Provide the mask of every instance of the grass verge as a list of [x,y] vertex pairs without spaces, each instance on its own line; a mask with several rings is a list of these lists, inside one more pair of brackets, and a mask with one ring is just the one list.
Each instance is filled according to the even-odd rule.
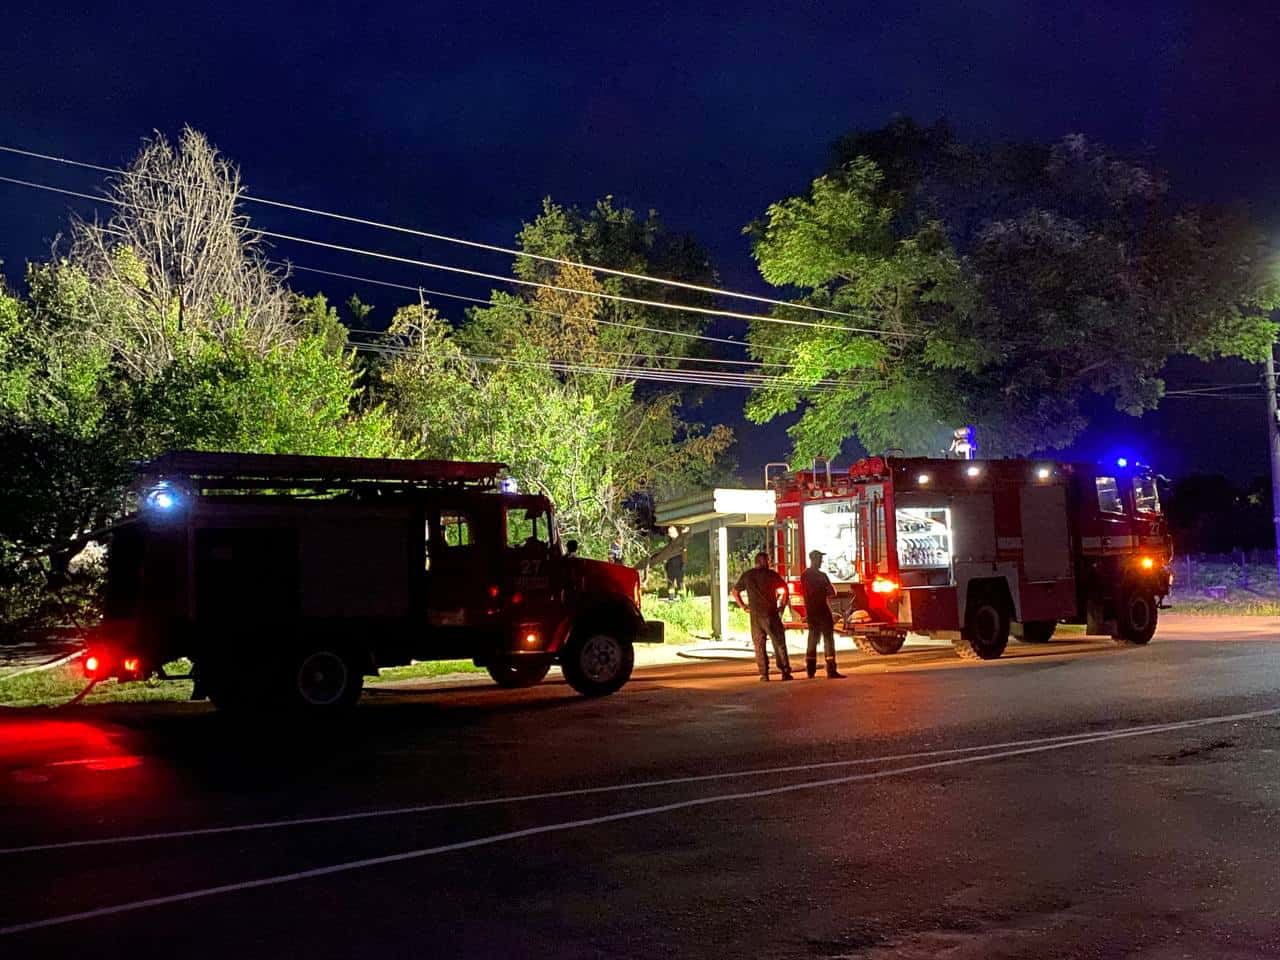
[[376,677],[366,677],[366,685],[375,685],[383,682],[437,677],[451,674],[466,673],[485,673],[485,668],[476,666],[469,660],[450,660],[444,661],[416,662],[406,666],[383,668]]
[[1184,601],[1174,601],[1168,613],[1185,614],[1199,616],[1217,616],[1232,615],[1280,617],[1280,600],[1266,599],[1210,600],[1192,599]]
[[[711,602],[708,596],[683,596],[671,601],[659,595],[647,594],[642,599],[642,612],[646,618],[661,620],[666,624],[665,642],[669,644],[685,644],[709,638],[711,634]],[[738,633],[750,633],[749,618],[745,611],[730,605],[728,630]]]
[[[66,703],[82,691],[88,682],[79,661],[75,660],[52,668],[25,673],[10,679],[0,676],[0,707],[14,708],[51,707]],[[163,680],[153,678],[145,681],[125,682],[106,680],[99,682],[82,702],[89,704],[187,701],[191,699],[192,682],[188,680]],[[449,674],[484,672],[468,660],[419,663],[384,669],[378,677],[366,678],[370,686],[385,681],[435,677]],[[166,672],[177,675],[189,672],[190,662],[182,660],[165,665]]]
[[[7,679],[0,675],[0,706],[12,708],[55,706],[65,703],[81,692],[88,682],[78,659],[58,666]],[[154,678],[146,681],[126,682],[107,680],[97,683],[83,702],[88,704],[128,702],[183,701],[191,698],[192,684],[189,680],[164,681]],[[177,661],[166,665],[166,672],[182,675],[190,670],[188,661]]]

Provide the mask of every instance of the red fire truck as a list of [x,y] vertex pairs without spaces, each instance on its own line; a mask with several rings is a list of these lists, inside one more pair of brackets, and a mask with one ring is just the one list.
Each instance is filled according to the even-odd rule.
[[194,663],[195,697],[209,696],[219,707],[282,704],[326,709],[351,704],[360,696],[364,676],[414,660],[472,659],[506,688],[536,684],[558,663],[568,683],[585,696],[609,694],[623,686],[632,672],[635,642],[662,642],[662,623],[641,618],[639,575],[631,567],[579,558],[573,540],[562,546],[548,499],[514,491],[502,464],[177,452],[139,468],[138,511],[112,532],[104,622],[92,633],[85,663],[90,677],[145,678],[181,656]]
[[1151,639],[1170,584],[1171,543],[1152,471],[1120,460],[1109,466],[1016,459],[986,460],[869,457],[840,472],[818,468],[775,476],[777,569],[787,580],[797,618],[788,627],[806,626],[798,579],[811,549],[824,551],[824,568],[836,588],[837,625],[866,652],[896,654],[909,631],[951,640],[962,658],[994,659],[1002,655],[1011,631],[1024,642],[1047,642],[1059,623],[1085,623],[1089,633],[1108,633],[1120,641],[1144,645]]

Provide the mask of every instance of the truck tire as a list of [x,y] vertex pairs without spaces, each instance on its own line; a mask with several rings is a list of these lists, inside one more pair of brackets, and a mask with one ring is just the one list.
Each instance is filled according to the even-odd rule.
[[286,683],[283,692],[286,706],[314,711],[334,710],[352,706],[360,697],[363,686],[363,674],[354,657],[348,655],[335,646],[319,646],[301,650],[288,661],[284,676]]
[[1005,604],[988,596],[980,596],[972,599],[968,606],[965,623],[958,637],[953,642],[954,649],[961,658],[991,660],[999,658],[1003,653],[1008,643],[1010,627],[1010,616]]
[[1115,640],[1122,643],[1138,645],[1145,645],[1152,639],[1157,626],[1159,610],[1155,596],[1138,588],[1125,593],[1117,610]]
[[510,689],[528,687],[535,685],[542,681],[549,671],[551,664],[549,660],[508,660],[487,664],[487,671],[495,682],[501,687]]
[[873,635],[854,633],[852,637],[854,643],[858,650],[865,653],[879,655],[890,655],[898,653],[901,649],[905,642],[905,634],[898,633]]
[[1056,621],[1031,621],[1020,624],[1018,629],[1014,632],[1014,636],[1022,642],[1036,644],[1047,643],[1053,636],[1056,629]]
[[575,632],[566,646],[561,657],[561,667],[566,680],[573,689],[585,696],[601,696],[614,693],[628,681],[634,665],[634,649],[631,641],[610,630],[593,628]]

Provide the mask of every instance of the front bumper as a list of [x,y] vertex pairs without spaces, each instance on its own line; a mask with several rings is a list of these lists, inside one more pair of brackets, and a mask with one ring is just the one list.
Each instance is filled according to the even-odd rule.
[[665,623],[660,620],[645,620],[635,638],[635,643],[644,643],[657,644],[664,643],[665,629]]

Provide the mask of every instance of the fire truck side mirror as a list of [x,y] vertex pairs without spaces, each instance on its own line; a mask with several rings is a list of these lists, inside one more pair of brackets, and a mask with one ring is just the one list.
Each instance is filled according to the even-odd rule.
[[566,543],[566,553],[568,556],[572,556],[576,555],[580,545],[576,539],[569,539]]

